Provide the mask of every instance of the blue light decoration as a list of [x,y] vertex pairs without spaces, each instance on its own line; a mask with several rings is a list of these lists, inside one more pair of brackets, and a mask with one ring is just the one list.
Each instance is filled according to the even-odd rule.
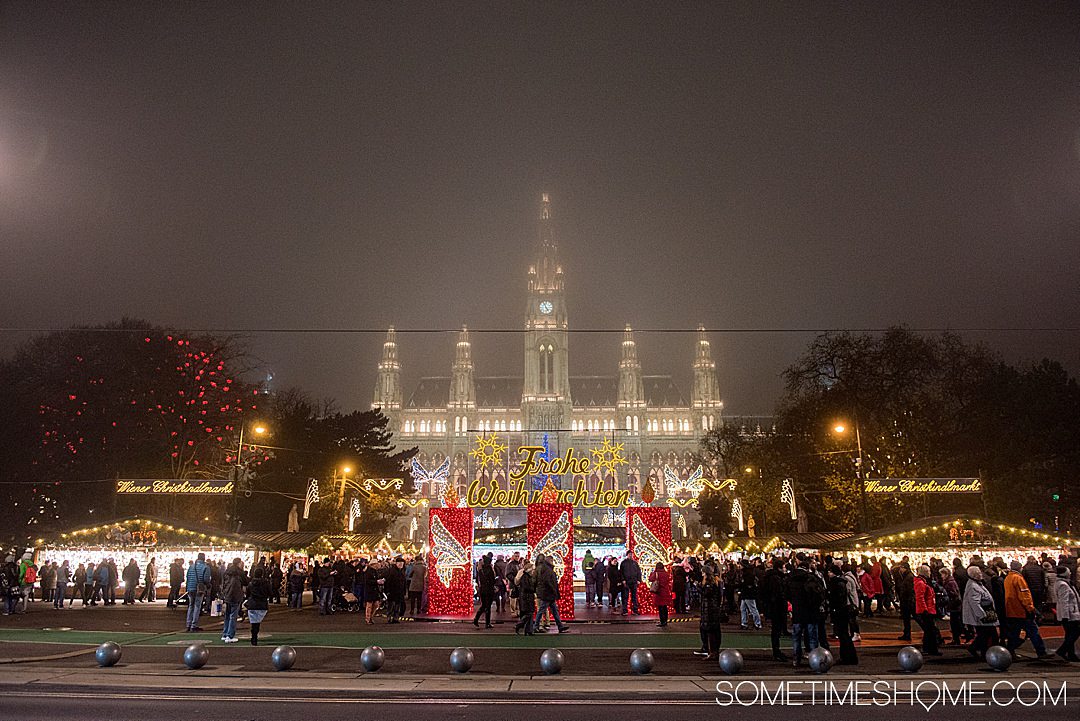
[[[544,449],[543,453],[538,455],[538,458],[549,462],[552,458],[549,443],[549,435],[545,433],[542,441],[542,445]],[[532,485],[534,490],[541,490],[545,485],[550,476],[544,475],[536,475],[532,477]]]

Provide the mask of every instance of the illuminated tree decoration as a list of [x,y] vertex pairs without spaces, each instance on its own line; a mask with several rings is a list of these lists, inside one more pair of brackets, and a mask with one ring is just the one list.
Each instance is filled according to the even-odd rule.
[[787,503],[789,507],[789,512],[791,520],[797,520],[797,514],[795,494],[792,480],[789,478],[783,480],[780,499],[782,503]]
[[[552,477],[548,475],[539,474],[532,477],[532,485],[534,490],[539,490],[545,487],[546,484],[551,481]],[[546,461],[552,460],[552,456],[549,443],[549,434],[545,433],[542,440],[542,446],[544,450],[542,454],[538,454],[538,459],[542,459]]]
[[496,467],[500,465],[502,461],[502,454],[507,450],[507,446],[499,442],[498,434],[493,433],[489,435],[480,434],[475,441],[475,448],[468,454],[476,459],[478,464],[481,469],[485,469],[489,467]]
[[361,515],[361,507],[358,498],[353,497],[351,503],[349,511],[348,529],[351,533],[354,529],[355,522]]
[[558,502],[558,491],[550,477],[549,477],[540,494],[539,503],[544,504],[553,504]]
[[473,511],[468,508],[429,509],[428,574],[427,584],[429,603],[429,612],[435,615],[468,616],[472,611],[473,589],[471,567],[473,536]]
[[457,508],[460,502],[460,497],[455,484],[449,482],[442,497],[443,507],[452,509]]
[[738,528],[739,532],[745,530],[745,523],[743,509],[740,498],[735,498],[732,504],[730,516],[737,520]]
[[624,443],[612,443],[610,439],[605,437],[602,442],[601,447],[590,449],[593,459],[593,466],[598,470],[606,470],[613,474],[616,472],[618,466],[628,464],[627,459],[623,455]]
[[318,481],[316,478],[312,478],[308,487],[305,499],[305,503],[303,515],[303,519],[308,519],[311,505],[319,502],[320,500]]
[[657,563],[671,564],[672,542],[671,508],[667,507],[632,507],[626,510],[627,526],[627,551],[633,553],[642,571],[643,578],[638,590],[639,606],[643,614],[657,614],[655,601],[648,587],[647,579]]
[[559,580],[559,599],[557,603],[560,616],[563,620],[574,619],[573,568],[573,505],[566,503],[533,503],[528,506],[527,517],[527,544],[530,557],[535,561],[537,555],[542,554],[550,558],[555,572]]

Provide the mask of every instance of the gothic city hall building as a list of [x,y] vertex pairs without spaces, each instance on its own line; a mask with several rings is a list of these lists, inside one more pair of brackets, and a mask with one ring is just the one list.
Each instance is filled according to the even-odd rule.
[[[430,475],[449,458],[449,466],[439,478],[419,479],[417,492],[433,499],[442,495],[444,482],[455,483],[463,500],[470,482],[478,480],[508,488],[521,446],[542,446],[548,458],[564,457],[570,448],[576,457],[587,456],[605,442],[620,444],[626,464],[574,476],[568,473],[553,479],[557,487],[575,488],[581,480],[591,492],[602,482],[605,489],[629,490],[631,499],[639,499],[647,477],[655,494],[654,505],[664,504],[667,478],[673,473],[684,479],[698,467],[700,435],[720,423],[723,406],[709,340],[702,326],[685,348],[686,362],[692,365],[693,381],[688,398],[669,375],[645,375],[639,362],[633,329],[627,324],[621,339],[621,359],[610,375],[576,375],[571,372],[569,314],[564,293],[564,280],[549,195],[541,195],[536,246],[526,279],[526,308],[523,337],[523,374],[490,376],[477,375],[468,329],[460,330],[448,376],[422,378],[406,397],[402,389],[402,359],[394,329],[387,331],[372,405],[387,415],[399,446],[419,448],[418,461]],[[482,467],[473,453],[478,438],[494,435],[507,447],[499,463]],[[602,509],[581,509],[584,523],[602,525]],[[713,477],[706,463],[705,476]],[[544,479],[531,480],[541,486]]]

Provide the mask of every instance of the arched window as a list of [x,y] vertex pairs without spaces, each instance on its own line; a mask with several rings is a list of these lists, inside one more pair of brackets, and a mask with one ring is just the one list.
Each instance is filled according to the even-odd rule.
[[555,388],[554,369],[554,348],[550,343],[546,345],[542,344],[539,349],[540,373],[540,391],[543,393],[553,393]]
[[630,416],[626,416],[625,423],[625,427],[627,431],[633,431],[631,418]]
[[639,429],[639,417],[634,415],[633,419],[632,429],[634,433],[638,433]]

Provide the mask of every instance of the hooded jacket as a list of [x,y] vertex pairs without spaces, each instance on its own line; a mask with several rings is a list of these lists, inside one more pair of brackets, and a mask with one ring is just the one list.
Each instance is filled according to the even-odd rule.
[[537,578],[536,585],[536,595],[541,601],[548,602],[553,602],[559,600],[560,596],[558,578],[554,572],[552,563],[545,558],[537,562],[536,567]]

